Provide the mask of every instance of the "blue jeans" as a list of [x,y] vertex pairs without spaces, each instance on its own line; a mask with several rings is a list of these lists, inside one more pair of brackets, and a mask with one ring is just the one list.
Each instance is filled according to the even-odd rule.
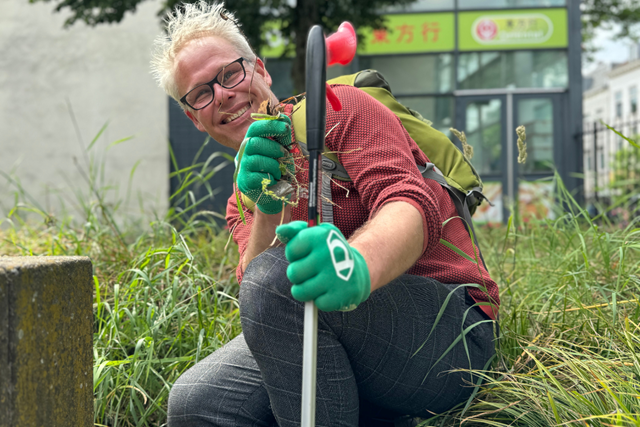
[[[464,369],[482,369],[494,353],[493,325],[467,294],[465,288],[417,276],[403,275],[375,292],[355,310],[350,312],[318,312],[318,333],[316,423],[317,427],[340,426],[391,426],[403,416],[424,417],[445,411],[469,398],[477,378]],[[170,427],[253,426],[299,427],[300,423],[301,384],[304,305],[292,298],[286,273],[287,263],[283,248],[269,249],[254,259],[247,268],[240,290],[240,310],[243,333],[184,373],[173,386],[169,399],[168,422]],[[476,324],[465,336],[468,354],[462,340],[447,352],[447,348],[467,327]],[[432,327],[441,308],[450,292],[452,296],[432,333]]]

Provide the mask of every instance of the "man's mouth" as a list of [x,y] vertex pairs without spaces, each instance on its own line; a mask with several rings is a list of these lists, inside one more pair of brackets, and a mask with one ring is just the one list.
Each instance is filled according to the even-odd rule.
[[235,120],[241,116],[249,109],[249,104],[234,114],[229,116],[224,119],[223,118],[223,123],[226,124],[230,123]]

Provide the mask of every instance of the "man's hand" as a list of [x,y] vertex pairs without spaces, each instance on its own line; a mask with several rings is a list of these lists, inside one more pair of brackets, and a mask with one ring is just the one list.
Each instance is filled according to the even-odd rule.
[[287,275],[292,284],[291,293],[295,299],[302,302],[313,301],[318,309],[325,311],[350,310],[355,308],[369,297],[371,289],[369,271],[365,260],[357,250],[349,245],[340,230],[331,224],[323,223],[308,229],[306,223],[299,220],[280,226],[276,230],[276,234],[280,240],[287,244],[285,254],[290,264],[287,270]]
[[264,193],[262,183],[265,178],[271,180],[266,189],[288,199],[292,188],[288,183],[283,183],[288,192],[278,194],[282,184],[276,184],[276,180],[280,180],[284,175],[295,174],[295,166],[293,157],[287,150],[291,145],[291,123],[288,117],[282,115],[276,120],[260,120],[252,123],[247,132],[244,140],[236,157],[236,168],[239,168],[237,175],[237,183],[239,190],[255,203],[262,213],[275,214],[282,212],[283,201]]

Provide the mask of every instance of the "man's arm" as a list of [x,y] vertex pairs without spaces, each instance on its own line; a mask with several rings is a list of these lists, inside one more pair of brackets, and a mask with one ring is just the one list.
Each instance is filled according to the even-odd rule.
[[366,261],[369,270],[371,283],[371,292],[385,285],[411,268],[422,254],[425,235],[423,224],[422,214],[411,204],[401,201],[393,201],[384,205],[375,216],[353,234],[348,243],[358,250]]
[[[257,256],[270,247],[275,238],[275,230],[278,225],[287,223],[291,221],[291,209],[289,205],[285,203],[284,213],[270,214],[266,214],[255,208],[253,223],[248,244],[242,259],[242,271],[245,271],[249,263]],[[275,241],[274,246],[278,246],[279,241]]]

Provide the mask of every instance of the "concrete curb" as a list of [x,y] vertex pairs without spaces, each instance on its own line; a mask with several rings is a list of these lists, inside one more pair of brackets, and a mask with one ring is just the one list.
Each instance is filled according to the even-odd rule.
[[21,427],[42,426],[89,426],[93,424],[92,294],[92,265],[89,257],[0,257],[0,427],[17,426]]

